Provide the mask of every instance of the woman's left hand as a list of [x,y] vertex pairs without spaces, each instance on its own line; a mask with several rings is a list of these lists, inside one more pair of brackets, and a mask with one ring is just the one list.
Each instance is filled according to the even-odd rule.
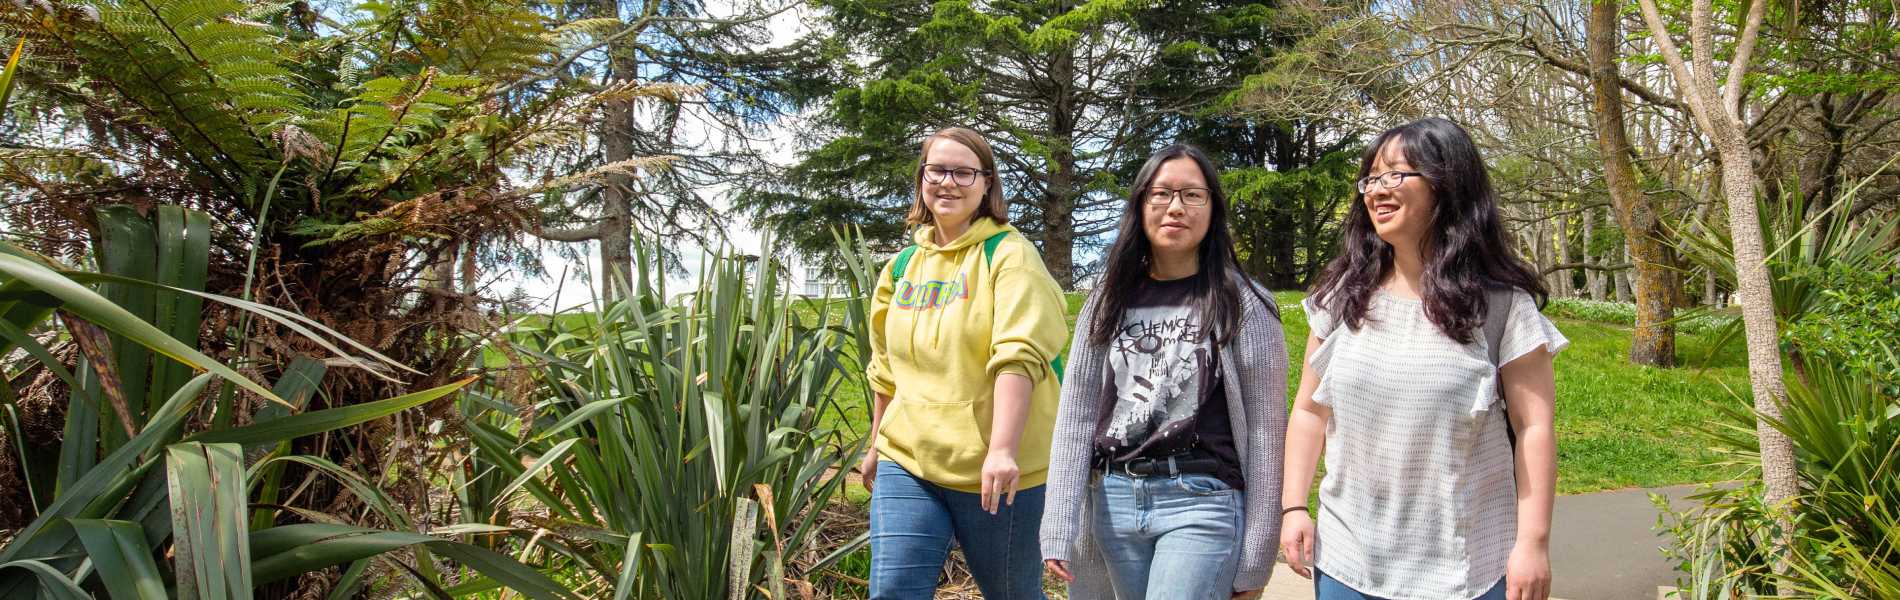
[[1506,586],[1506,600],[1548,600],[1550,591],[1551,575],[1547,544],[1529,543],[1519,542],[1510,555],[1507,563]]
[[988,453],[982,469],[981,508],[994,516],[1003,505],[1012,505],[1019,481],[1020,471],[1013,452],[996,449],[991,449]]

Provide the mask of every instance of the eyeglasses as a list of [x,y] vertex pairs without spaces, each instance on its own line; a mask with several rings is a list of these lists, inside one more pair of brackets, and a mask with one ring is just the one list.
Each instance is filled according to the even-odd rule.
[[1212,197],[1209,189],[1193,187],[1176,190],[1158,187],[1151,187],[1148,192],[1146,198],[1148,204],[1162,206],[1171,204],[1176,196],[1180,197],[1184,205],[1197,207],[1207,205]]
[[943,166],[934,164],[926,164],[923,168],[923,176],[926,181],[935,184],[942,184],[948,179],[954,181],[957,186],[964,187],[974,185],[977,175],[990,176],[993,171],[967,168],[947,168]]
[[1372,184],[1377,181],[1384,189],[1393,189],[1402,185],[1406,177],[1422,176],[1422,173],[1406,171],[1388,171],[1383,173],[1362,178],[1357,181],[1357,190],[1363,195],[1373,190]]

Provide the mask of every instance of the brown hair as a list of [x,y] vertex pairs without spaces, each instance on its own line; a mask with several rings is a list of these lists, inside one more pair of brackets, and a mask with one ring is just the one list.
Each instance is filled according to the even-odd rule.
[[937,131],[923,141],[917,167],[914,174],[915,199],[905,219],[908,226],[934,224],[934,215],[927,205],[922,191],[924,167],[931,147],[939,140],[946,140],[960,144],[970,149],[979,159],[982,169],[989,172],[985,177],[988,184],[973,217],[989,217],[1000,223],[1008,223],[1008,208],[1005,200],[993,150],[981,134],[971,129],[960,127],[949,127]]

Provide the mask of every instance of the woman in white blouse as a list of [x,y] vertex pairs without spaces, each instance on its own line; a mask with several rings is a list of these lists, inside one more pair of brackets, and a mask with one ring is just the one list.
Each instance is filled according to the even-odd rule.
[[[1411,122],[1380,134],[1364,155],[1339,254],[1329,265],[1304,304],[1311,326],[1301,381],[1286,436],[1281,549],[1293,570],[1315,580],[1318,599],[1474,599],[1543,600],[1549,596],[1548,544],[1556,467],[1552,422],[1554,389],[1552,359],[1568,342],[1538,310],[1547,295],[1536,273],[1511,250],[1497,211],[1497,197],[1475,145],[1459,125],[1437,118]],[[1317,523],[1305,506],[1323,445],[1327,471],[1320,487]]]

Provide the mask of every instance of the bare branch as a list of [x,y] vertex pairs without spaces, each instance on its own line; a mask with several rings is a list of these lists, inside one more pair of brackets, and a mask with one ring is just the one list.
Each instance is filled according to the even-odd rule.
[[1728,79],[1723,93],[1724,109],[1738,123],[1742,121],[1741,107],[1743,102],[1742,87],[1744,76],[1747,70],[1751,55],[1758,39],[1766,4],[1766,0],[1755,0],[1750,3],[1750,8],[1741,38],[1737,42],[1733,57],[1729,67]]
[[[1709,115],[1705,115],[1702,109],[1706,105],[1700,96],[1700,90],[1691,74],[1659,13],[1655,0],[1638,0],[1641,12],[1660,53],[1676,78],[1678,94],[1684,97],[1691,110],[1689,111],[1703,131],[1714,132]],[[1708,0],[1698,0],[1705,6]]]
[[600,239],[603,235],[603,228],[601,224],[578,228],[558,229],[530,228],[529,233],[538,238],[550,241],[567,242],[580,242]]
[[1611,265],[1604,265],[1585,263],[1566,263],[1549,266],[1545,268],[1541,271],[1540,275],[1549,275],[1556,272],[1576,269],[1585,270],[1610,271],[1619,271],[1628,269],[1632,267],[1630,263],[1626,263]]

